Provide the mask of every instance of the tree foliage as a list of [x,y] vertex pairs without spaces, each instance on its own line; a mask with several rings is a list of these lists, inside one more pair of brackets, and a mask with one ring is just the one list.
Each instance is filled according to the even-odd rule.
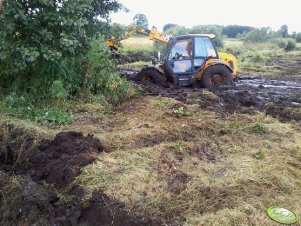
[[214,40],[215,44],[219,47],[223,47],[222,34],[222,26],[216,25],[201,25],[195,26],[191,28],[187,28],[183,26],[176,25],[171,27],[165,31],[168,35],[175,36],[183,35],[188,34],[215,34],[216,36],[216,38]]
[[215,45],[219,47],[223,47],[222,32],[223,27],[219,25],[197,25],[199,26],[195,26],[190,29],[190,33],[193,34],[215,34],[216,38],[214,39]]
[[222,32],[223,35],[225,35],[230,38],[234,38],[237,37],[238,34],[242,34],[247,33],[254,29],[253,27],[247,26],[234,25],[231,25],[223,27]]
[[165,24],[163,27],[163,32],[164,32],[174,27],[178,26],[178,25],[171,23],[167,23],[169,24]]
[[261,28],[259,29],[257,28],[253,30],[249,32],[248,32],[244,40],[247,42],[264,42],[268,40],[269,36],[268,36],[270,29],[271,28]]
[[105,34],[107,29],[107,21],[111,12],[119,10],[122,6],[115,0],[31,0],[5,0],[0,15],[0,63],[1,69],[0,74],[1,86],[20,91],[20,90],[41,95],[49,93],[49,89],[54,81],[61,80],[69,92],[76,92],[80,87],[85,79],[85,68],[87,64],[84,57],[90,49],[91,41],[101,34]]
[[133,23],[134,23],[137,29],[148,29],[148,20],[145,15],[146,14],[136,14],[133,19]]
[[301,33],[297,33],[296,36],[296,40],[297,42],[301,42]]
[[288,31],[288,26],[286,25],[282,25],[280,29],[279,30],[280,35],[281,34],[283,38],[287,38],[289,36]]

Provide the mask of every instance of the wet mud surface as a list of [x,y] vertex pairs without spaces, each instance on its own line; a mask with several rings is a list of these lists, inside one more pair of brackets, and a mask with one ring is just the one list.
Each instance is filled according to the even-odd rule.
[[[141,89],[144,95],[155,95],[174,98],[175,99],[187,103],[199,104],[201,108],[227,113],[232,113],[236,112],[241,113],[247,113],[251,114],[256,111],[260,111],[277,118],[281,121],[286,122],[293,120],[301,121],[301,82],[285,80],[254,77],[239,77],[234,84],[235,85],[221,87],[209,90],[216,96],[211,96],[207,94],[206,90],[202,89],[195,89],[188,87],[177,87],[156,85],[148,81],[143,83],[139,82],[134,84]],[[130,78],[134,76],[127,72],[126,76]]]
[[[146,216],[140,216],[139,213],[129,213],[124,204],[108,196],[101,191],[93,191],[92,195],[83,204],[82,199],[88,193],[85,189],[72,184],[76,176],[80,174],[83,167],[94,162],[97,158],[97,154],[103,151],[103,147],[100,141],[91,135],[84,136],[82,133],[73,131],[58,133],[53,140],[44,140],[34,145],[34,137],[24,131],[12,129],[8,126],[5,132],[1,131],[0,136],[0,175],[1,179],[0,184],[0,225],[55,225],[59,226],[88,225],[163,225],[160,221],[152,219]],[[66,190],[64,197],[72,197],[67,200],[58,195],[60,191],[64,194],[64,190]],[[19,178],[17,184],[13,183],[12,177]],[[12,205],[7,205],[8,202],[15,203]],[[9,208],[16,208],[16,211]],[[6,195],[2,195],[5,191]]]

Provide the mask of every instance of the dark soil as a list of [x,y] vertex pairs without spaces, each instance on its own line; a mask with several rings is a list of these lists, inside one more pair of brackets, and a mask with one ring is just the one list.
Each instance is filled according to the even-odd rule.
[[[64,132],[57,134],[53,140],[42,140],[39,144],[35,145],[33,135],[28,134],[24,131],[18,130],[14,130],[9,126],[0,132],[0,144],[2,148],[0,152],[0,225],[46,225],[67,226],[80,225],[84,226],[115,225],[163,225],[160,221],[147,216],[143,216],[138,213],[129,212],[124,204],[113,198],[111,198],[101,191],[94,191],[91,198],[83,203],[82,199],[87,192],[84,188],[74,187],[65,191],[66,188],[70,186],[76,176],[80,174],[81,169],[85,166],[94,162],[98,154],[103,151],[103,147],[100,141],[91,135],[85,136],[81,133],[77,132]],[[69,197],[68,201],[61,198],[63,192],[65,197]],[[49,184],[54,184],[53,188],[49,190]],[[9,178],[15,177],[15,182]],[[60,192],[61,196],[57,196]]]
[[23,135],[19,135],[21,132],[17,130],[6,137],[2,137],[2,149],[0,155],[0,164],[2,169],[12,171],[17,174],[27,174],[35,181],[45,181],[46,183],[53,184],[57,187],[62,187],[68,185],[74,178],[80,174],[80,169],[85,166],[92,163],[96,158],[99,152],[103,151],[103,147],[98,139],[93,138],[93,135],[83,136],[83,134],[78,132],[64,132],[57,134],[53,141],[43,140],[35,147],[32,146],[34,139],[32,135],[23,132]]
[[30,176],[36,181],[45,180],[47,183],[54,184],[59,187],[65,186],[73,181],[74,177],[79,176],[81,168],[95,161],[98,153],[103,151],[103,147],[99,140],[94,138],[90,134],[85,138],[82,133],[76,132],[63,132],[56,135],[53,141],[43,140],[39,146],[34,150],[34,154],[30,153],[26,157],[28,160],[28,166],[30,170]]

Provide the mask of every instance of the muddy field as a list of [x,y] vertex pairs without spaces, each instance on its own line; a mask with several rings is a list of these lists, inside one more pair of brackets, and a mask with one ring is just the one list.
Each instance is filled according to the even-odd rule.
[[[261,120],[261,113],[274,117],[277,122],[301,124],[301,82],[276,78],[248,77],[240,76],[233,85],[210,90],[197,88],[173,87],[165,87],[148,82],[132,82],[141,90],[141,95],[117,108],[112,116],[100,117],[97,112],[87,112],[62,130],[70,132],[59,132],[51,139],[37,140],[35,135],[27,131],[5,123],[0,129],[0,225],[55,225],[59,226],[118,225],[181,225],[208,225],[194,223],[195,218],[184,211],[190,209],[196,215],[200,213],[210,219],[211,214],[238,208],[244,208],[238,211],[246,225],[254,221],[252,214],[257,213],[254,225],[267,225],[267,217],[258,218],[269,204],[275,200],[281,203],[283,187],[297,196],[299,192],[285,184],[281,184],[278,180],[282,175],[282,171],[274,175],[273,164],[275,160],[267,158],[264,173],[260,174],[261,167],[253,169],[254,152],[265,150],[265,146],[279,153],[278,165],[283,161],[282,150],[286,151],[288,137],[290,147],[288,151],[295,150],[295,154],[290,154],[284,162],[289,175],[295,168],[300,170],[301,157],[298,151],[298,133],[293,140],[289,135],[295,132],[290,128],[283,134],[272,127],[263,131],[254,131],[261,123],[253,125],[253,121],[247,117],[257,115],[256,122]],[[221,183],[230,179],[228,187],[210,187],[212,177]],[[239,178],[243,169],[255,173],[254,178]],[[258,147],[258,144],[246,143],[253,140],[268,142],[270,136],[274,136],[271,142]],[[82,187],[76,180],[87,173],[89,178]],[[103,177],[112,183],[99,186],[93,183]],[[195,183],[200,174],[208,180],[206,185]],[[250,200],[247,207],[238,205],[241,197]],[[167,98],[166,107],[160,108],[161,96]],[[201,109],[208,118],[201,120],[198,113]],[[96,167],[102,165],[89,176],[89,167]],[[133,72],[127,71],[122,73],[129,78],[133,77]],[[239,174],[238,180],[233,183],[231,174]],[[298,173],[294,173],[288,180],[298,179]],[[240,165],[244,158],[250,166]],[[197,197],[200,203],[189,203]],[[188,108],[188,113],[177,111]],[[81,130],[89,131],[85,136]],[[159,193],[162,200],[156,198]],[[252,204],[257,197],[257,204]],[[234,220],[229,225],[236,225]],[[269,178],[264,177],[271,172]],[[127,181],[126,177],[134,177]],[[272,196],[268,191],[272,188]],[[214,216],[211,223],[216,221]],[[246,153],[250,149],[253,153]],[[86,186],[92,183],[93,187]]]
[[[201,89],[193,89],[189,87],[168,88],[147,82],[143,83],[139,82],[135,84],[142,90],[144,95],[154,95],[174,98],[187,103],[198,103],[202,108],[231,114],[235,112],[242,113],[247,113],[251,114],[255,111],[262,111],[269,115],[277,118],[284,122],[292,120],[301,121],[301,82],[285,80],[254,77],[238,77],[233,86],[225,86],[209,90],[211,92],[215,95],[215,97],[206,95],[207,90]],[[134,76],[128,72],[127,72],[126,76],[131,77]]]

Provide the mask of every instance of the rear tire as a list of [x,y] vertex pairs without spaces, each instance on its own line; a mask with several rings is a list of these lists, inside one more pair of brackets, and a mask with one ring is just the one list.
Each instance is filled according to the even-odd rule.
[[154,69],[143,69],[135,76],[135,80],[138,81],[150,81],[155,84],[162,84],[163,82],[163,77],[161,73]]
[[226,66],[222,65],[213,65],[206,69],[201,79],[202,86],[205,88],[209,88],[218,87],[222,85],[232,85],[233,83],[233,78],[231,74],[231,72]]

